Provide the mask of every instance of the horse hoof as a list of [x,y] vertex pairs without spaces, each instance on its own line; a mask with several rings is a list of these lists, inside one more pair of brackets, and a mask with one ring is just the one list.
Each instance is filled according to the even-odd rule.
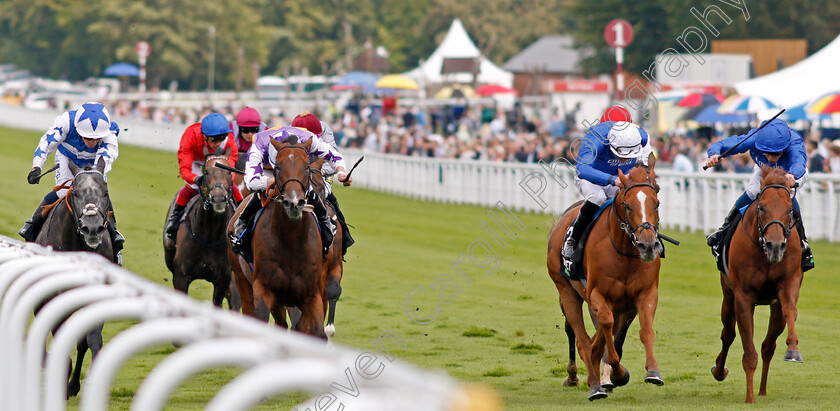
[[664,380],[661,374],[657,369],[648,371],[644,380],[646,383],[650,383],[659,386],[661,386],[665,384]]
[[797,350],[786,350],[784,358],[785,361],[800,363],[804,362],[803,361],[802,357],[799,351]]
[[590,391],[589,398],[588,396],[589,401],[593,401],[598,399],[602,399],[607,397],[607,393],[603,390],[601,386],[594,386]]
[[711,372],[714,378],[718,381],[724,381],[728,375],[729,371],[727,367],[724,367],[723,375],[719,378],[715,372],[716,366],[711,367]]
[[576,376],[573,380],[571,377],[567,377],[564,381],[563,386],[566,387],[575,387],[579,386],[580,382],[579,378],[577,377]]
[[330,324],[325,327],[325,334],[329,337],[334,337],[335,333],[336,333],[334,324]]
[[601,387],[609,391],[611,391],[614,387],[615,389],[615,384],[611,383],[613,382],[609,380],[605,380],[601,382]]
[[615,378],[612,374],[610,377],[611,380],[617,388],[625,385],[630,381],[630,375],[629,370],[628,370],[623,366],[621,366],[624,371],[624,377],[620,378]]

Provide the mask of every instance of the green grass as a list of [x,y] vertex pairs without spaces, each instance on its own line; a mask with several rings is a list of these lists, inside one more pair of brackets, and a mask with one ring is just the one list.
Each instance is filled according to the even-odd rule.
[[[358,242],[348,253],[336,321],[338,342],[374,352],[373,341],[386,330],[396,334],[406,345],[405,350],[390,349],[398,359],[431,369],[443,369],[459,380],[484,383],[498,390],[510,410],[535,410],[600,407],[679,409],[741,409],[745,391],[740,339],[735,342],[729,356],[730,377],[723,383],[714,381],[708,372],[719,350],[721,292],[717,273],[702,234],[666,232],[684,243],[678,247],[668,245],[668,257],[662,263],[659,304],[654,327],[656,334],[655,353],[667,385],[660,387],[644,384],[644,351],[638,337],[638,322],[631,327],[625,346],[624,363],[633,376],[629,385],[615,391],[608,399],[592,404],[586,400],[587,388],[562,388],[568,349],[556,290],[545,270],[545,248],[551,216],[517,213],[526,227],[504,249],[490,240],[479,222],[487,221],[486,208],[413,201],[361,190],[339,188],[337,194]],[[771,370],[767,397],[759,397],[753,409],[835,409],[838,381],[830,362],[836,355],[835,342],[840,340],[840,301],[837,297],[840,284],[835,268],[840,262],[839,245],[816,240],[813,244],[818,267],[806,274],[802,287],[797,328],[805,364],[783,363],[785,333],[780,339]],[[171,276],[163,262],[161,235],[167,205],[182,183],[177,177],[176,154],[121,146],[121,154],[108,180],[121,231],[126,235],[125,268],[170,287]],[[38,134],[0,128],[0,139],[4,144],[0,206],[0,234],[14,236],[50,185],[29,186],[25,181]],[[239,371],[225,368],[198,375],[185,383],[171,396],[169,409],[185,410],[202,409],[220,386],[236,376]],[[122,370],[113,389],[112,409],[126,409],[144,376],[173,349],[160,345],[135,358]],[[461,265],[469,283],[449,267],[481,235],[498,252],[499,270],[489,275],[465,259]],[[410,319],[403,306],[407,295],[420,286],[423,290],[412,297],[413,316],[428,317],[439,311],[433,321],[422,325]],[[756,311],[756,345],[760,344],[767,327],[768,309],[760,306]],[[260,404],[259,409],[285,409],[306,397],[299,393],[291,397]],[[212,289],[205,283],[195,282],[190,294],[208,300]],[[106,324],[106,341],[130,322]],[[78,399],[72,399],[69,407],[77,409]],[[447,302],[438,303],[438,291]]]

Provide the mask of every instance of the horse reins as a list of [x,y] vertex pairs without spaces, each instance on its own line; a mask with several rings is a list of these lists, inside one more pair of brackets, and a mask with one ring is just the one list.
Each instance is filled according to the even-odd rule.
[[[620,204],[614,202],[611,208],[611,212],[619,223],[621,228],[628,236],[631,242],[634,246],[638,246],[636,234],[637,231],[649,229],[653,230],[658,242],[658,236],[657,236],[659,225],[659,217],[657,212],[657,221],[655,225],[645,221],[634,227],[629,222],[628,207],[626,203],[627,193],[632,189],[638,187],[649,187],[655,191],[659,191],[651,183],[635,183],[624,189],[623,200]],[[642,255],[627,254],[618,249],[610,236],[608,236],[615,250],[620,254],[627,257],[640,258]],[[624,208],[624,220],[621,219],[616,208],[619,205]]]
[[[307,162],[307,166],[308,172],[307,171],[308,184],[304,184],[301,180],[291,177],[283,181],[279,187],[275,184],[268,187],[266,191],[266,195],[262,200],[263,208],[267,205],[269,201],[282,202],[284,199],[283,192],[287,183],[296,182],[300,184],[305,192],[305,198],[308,198],[311,190],[311,170],[313,170]],[[297,148],[303,150],[309,156],[308,150],[304,147],[299,145],[290,145],[292,144],[281,147],[281,148],[277,150],[279,155],[280,151],[287,148]]]
[[[207,190],[207,195],[202,188],[203,187],[199,187],[199,193],[203,200],[203,206],[204,210],[209,210],[211,203],[210,199],[206,198],[208,194],[217,188],[226,191],[225,198],[225,202],[229,202],[232,197],[232,186],[226,187],[220,182],[210,186]],[[207,161],[218,159],[229,160],[223,156],[214,156],[208,157],[205,161],[205,166],[207,163]],[[206,169],[206,165],[204,168]]]

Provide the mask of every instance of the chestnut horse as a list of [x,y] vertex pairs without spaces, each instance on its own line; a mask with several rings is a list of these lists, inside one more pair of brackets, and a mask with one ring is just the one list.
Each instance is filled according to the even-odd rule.
[[[234,210],[232,191],[232,177],[230,171],[216,167],[214,164],[229,165],[230,149],[218,155],[206,155],[203,171],[204,178],[196,196],[186,206],[184,221],[179,227],[175,240],[163,234],[166,267],[173,273],[173,285],[175,289],[188,294],[190,283],[196,279],[204,279],[214,285],[212,302],[220,307],[223,299],[227,296],[230,309],[238,311],[240,306],[237,293],[232,281],[231,268],[225,251],[227,240],[226,228]],[[167,222],[177,199],[176,194],[166,217]]]
[[[296,136],[292,136],[281,142],[272,138],[270,142],[277,151],[276,162],[273,173],[275,182],[265,193],[261,193],[263,204],[262,214],[255,225],[251,244],[254,262],[253,271],[228,246],[228,257],[232,266],[237,287],[241,296],[243,313],[267,322],[270,313],[278,326],[287,327],[286,307],[299,307],[302,316],[295,326],[295,330],[326,339],[324,328],[325,307],[324,286],[324,262],[318,223],[313,213],[306,207],[311,188],[311,174],[308,154],[311,140],[299,144]],[[236,216],[242,210],[238,210],[229,224],[228,230],[232,231]]]
[[721,311],[723,330],[721,335],[722,349],[711,371],[716,380],[722,381],[729,375],[725,365],[728,351],[735,338],[735,327],[737,323],[744,351],[742,362],[746,375],[746,403],[754,403],[753,379],[757,364],[757,353],[753,344],[754,322],[754,310],[756,305],[770,305],[769,327],[761,348],[763,363],[759,395],[765,395],[769,368],[776,346],[776,340],[787,324],[788,332],[784,361],[803,362],[798,349],[798,338],[794,328],[797,315],[796,306],[803,277],[801,269],[801,247],[798,231],[794,229],[793,206],[790,189],[787,184],[784,169],[764,167],[760,193],[755,200],[746,210],[732,237],[729,250],[729,276],[721,272],[721,285],[724,296]]
[[[620,364],[623,340],[628,327],[638,312],[640,323],[640,337],[646,352],[646,382],[658,385],[664,384],[653,350],[654,333],[652,326],[658,299],[658,287],[660,264],[659,253],[663,249],[658,237],[659,213],[658,189],[654,170],[655,158],[651,155],[648,168],[637,165],[626,175],[620,171],[618,176],[624,188],[618,193],[610,207],[594,222],[584,248],[583,262],[586,279],[586,288],[578,281],[571,281],[565,276],[561,252],[566,231],[577,215],[579,207],[573,207],[564,214],[549,237],[547,267],[560,295],[561,308],[566,318],[570,344],[576,343],[579,354],[587,370],[587,382],[590,388],[589,400],[604,398],[608,395],[601,385],[600,358],[606,353],[606,361],[611,368],[611,382],[617,386],[625,385],[629,380],[629,371]],[[597,325],[594,339],[590,339],[585,327],[582,304],[585,300]],[[572,348],[570,347],[569,377],[565,385],[575,385],[577,369]]]

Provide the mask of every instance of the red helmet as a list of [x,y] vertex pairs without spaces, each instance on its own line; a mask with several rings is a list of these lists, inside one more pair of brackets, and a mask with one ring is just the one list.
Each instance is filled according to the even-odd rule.
[[632,123],[631,114],[621,105],[614,105],[605,112],[600,119],[600,122],[603,123],[608,121],[619,122],[628,122]]
[[303,128],[307,130],[312,133],[320,136],[323,131],[320,120],[313,114],[308,111],[304,111],[294,118],[291,124],[292,127],[298,127]]
[[236,116],[236,121],[238,126],[243,127],[257,127],[261,125],[261,119],[260,115],[256,109],[245,106]]

